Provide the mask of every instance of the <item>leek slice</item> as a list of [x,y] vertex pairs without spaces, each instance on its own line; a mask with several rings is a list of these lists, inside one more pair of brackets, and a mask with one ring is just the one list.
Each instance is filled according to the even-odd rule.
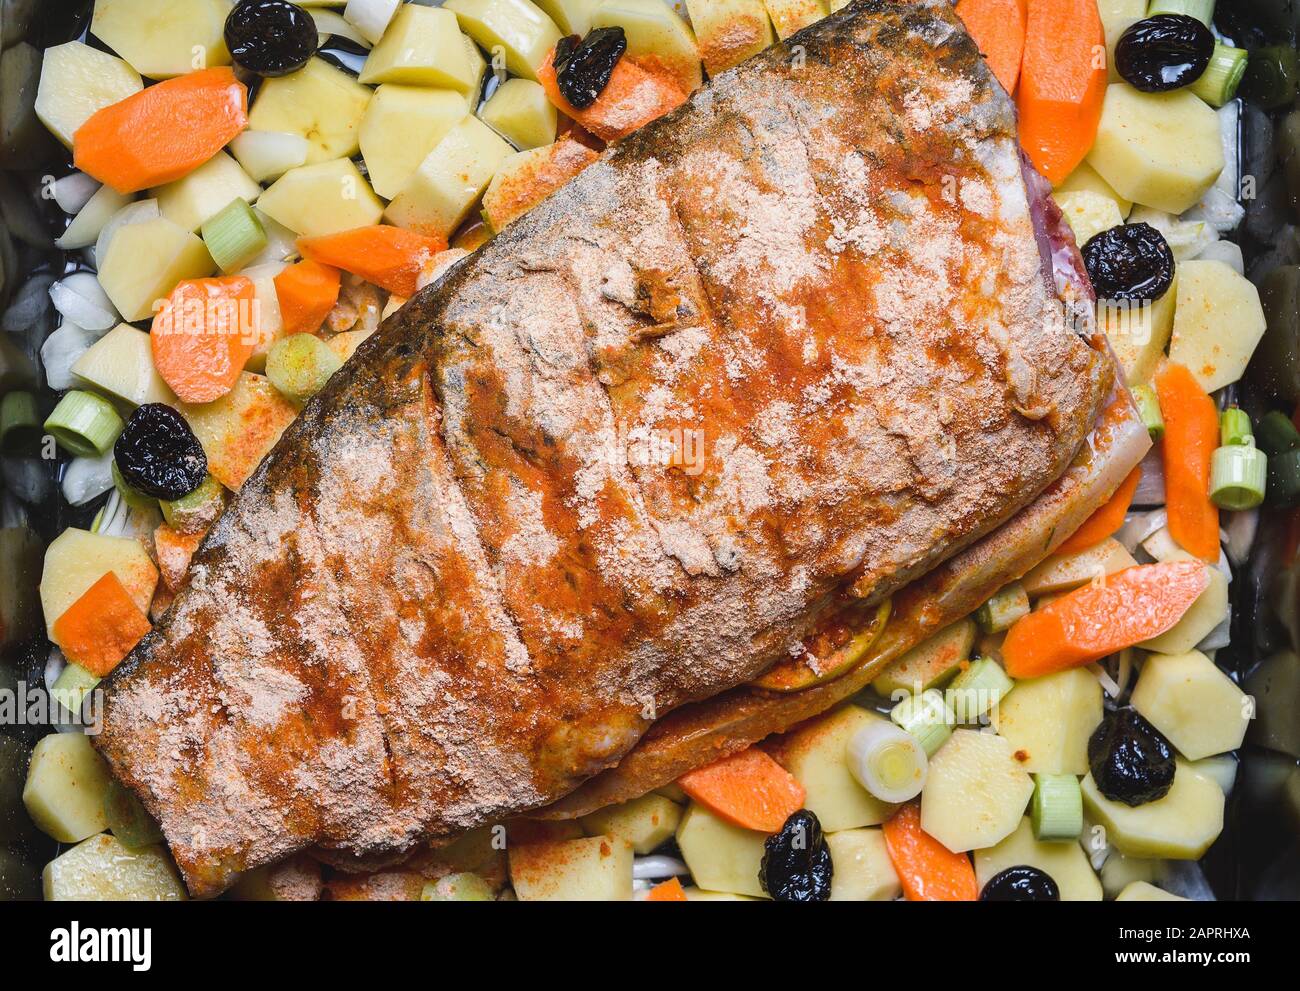
[[928,757],[933,755],[952,735],[952,728],[955,718],[941,691],[937,689],[929,689],[918,695],[909,695],[894,706],[889,715],[893,722],[920,742]]
[[1233,100],[1245,74],[1248,62],[1248,51],[1216,41],[1213,53],[1205,71],[1190,87],[1190,91],[1212,106],[1218,109]]
[[1029,612],[1030,606],[1028,594],[1019,582],[1014,582],[1001,589],[979,608],[975,615],[976,621],[982,630],[987,633],[998,633],[1004,631]]
[[1081,834],[1083,826],[1083,812],[1082,793],[1077,777],[1069,774],[1050,774],[1040,773],[1034,775],[1035,786],[1030,807],[1032,828],[1035,836],[1039,841],[1064,840],[1077,840]]
[[957,675],[947,688],[947,701],[959,723],[969,723],[977,721],[997,705],[1014,688],[1014,681],[1008,677],[1000,665],[993,658],[983,657],[977,659]]
[[908,802],[922,791],[927,776],[928,760],[925,750],[917,738],[889,721],[873,720],[853,734],[847,746],[848,763],[852,775],[865,790],[877,799],[889,803]]
[[1163,436],[1165,429],[1165,424],[1155,391],[1148,385],[1141,385],[1134,388],[1132,392],[1143,424],[1147,427],[1150,437],[1154,440],[1158,440]]
[[65,394],[45,422],[44,429],[59,445],[74,455],[86,457],[101,456],[108,451],[124,427],[122,418],[108,401],[95,394],[74,389]]
[[268,245],[268,236],[262,224],[247,202],[241,198],[237,198],[203,223],[201,229],[201,235],[213,260],[222,271],[227,273],[238,269],[258,255]]
[[1237,407],[1227,407],[1220,415],[1220,442],[1222,446],[1246,445],[1253,444],[1253,432],[1249,415]]
[[1210,499],[1220,508],[1237,511],[1254,508],[1263,502],[1268,480],[1268,461],[1265,455],[1252,444],[1234,444],[1217,448],[1212,456],[1210,482]]

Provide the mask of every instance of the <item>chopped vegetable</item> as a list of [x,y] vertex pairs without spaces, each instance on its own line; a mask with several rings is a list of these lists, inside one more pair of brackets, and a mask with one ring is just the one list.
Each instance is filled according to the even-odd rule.
[[860,785],[876,798],[889,803],[902,803],[916,797],[924,786],[928,764],[926,750],[915,736],[890,722],[877,720],[859,729],[850,739],[848,745],[849,768]]
[[128,193],[178,180],[211,158],[247,126],[246,104],[247,90],[227,66],[195,72],[160,82],[96,112],[74,133],[74,160],[77,167],[121,193]]
[[1217,561],[1220,551],[1218,509],[1209,496],[1210,468],[1219,437],[1218,413],[1214,403],[1186,367],[1170,362],[1157,373],[1156,386],[1166,426],[1163,447],[1168,523],[1171,534],[1182,548],[1207,561]]
[[1057,554],[1075,553],[1096,545],[1118,532],[1122,526],[1142,476],[1141,466],[1134,468],[1107,502],[1090,516],[1057,550]]
[[78,664],[69,661],[50,689],[50,695],[65,708],[76,715],[80,713],[86,697],[99,683],[102,679]]
[[1212,457],[1209,487],[1210,500],[1219,508],[1231,511],[1239,511],[1255,508],[1264,502],[1268,475],[1268,458],[1252,444],[1233,444],[1217,448]]
[[1209,580],[1202,563],[1194,561],[1172,561],[1129,568],[1096,583],[1069,592],[1020,620],[1009,630],[1002,650],[1007,673],[1015,679],[1035,677],[1093,662],[1109,654],[1158,635],[1173,627],[1207,587]]
[[898,702],[890,712],[891,720],[918,740],[928,757],[933,755],[951,736],[955,715],[949,707],[942,691],[935,689],[929,689],[917,695],[910,695]]
[[976,622],[984,633],[998,633],[1004,631],[1029,611],[1029,597],[1023,586],[1018,582],[1014,582],[1001,589],[980,607],[975,614]]
[[953,852],[974,850],[994,845],[1013,832],[1023,817],[1033,791],[1033,783],[1008,741],[997,734],[958,728],[930,762],[928,776],[921,800],[921,825],[925,832]]
[[69,659],[100,678],[110,673],[151,629],[149,620],[132,599],[116,574],[110,571],[95,583],[54,622],[53,638]]
[[55,438],[58,445],[75,455],[85,457],[101,456],[111,448],[124,426],[122,418],[108,401],[93,393],[73,389],[65,394],[44,422],[44,430]]
[[265,376],[244,372],[229,393],[212,403],[184,406],[181,412],[199,439],[208,458],[210,473],[227,488],[238,491],[296,416],[298,410],[280,396]]
[[650,890],[646,897],[645,901],[688,901],[685,892],[679,880],[675,876],[657,885]]
[[204,533],[183,534],[175,530],[164,522],[156,528],[153,535],[155,554],[162,580],[167,587],[176,593],[184,585],[191,558],[203,537]]
[[22,794],[23,803],[33,822],[45,833],[61,843],[74,843],[100,832],[107,826],[103,805],[103,796],[111,779],[107,764],[92,746],[89,735],[81,733],[51,733],[38,741],[33,749]]
[[805,791],[795,778],[764,751],[752,747],[684,775],[676,782],[686,794],[729,822],[744,828],[770,833],[779,831],[789,816],[804,805]]
[[1106,65],[1097,59],[1097,51],[1104,50],[1105,37],[1095,0],[1028,0],[1024,48],[1018,98],[1020,139],[1027,155],[1041,174],[1055,184],[1065,179],[1091,150],[1101,116],[1107,81]]
[[1247,69],[1248,53],[1245,49],[1238,48],[1216,41],[1209,63],[1203,74],[1191,85],[1191,92],[1215,108],[1222,107],[1234,99]]
[[1025,46],[1027,0],[958,0],[956,11],[985,58],[991,71],[1009,94],[1015,94]]
[[272,384],[281,394],[294,403],[303,404],[324,387],[329,378],[342,366],[342,361],[324,341],[310,334],[292,334],[276,342],[269,352],[266,363],[266,373]]
[[983,656],[975,660],[955,677],[946,690],[946,699],[958,723],[971,723],[998,706],[1000,702],[1013,689],[1014,685],[997,661]]
[[586,130],[606,141],[617,140],[675,109],[687,100],[687,94],[669,72],[656,65],[640,63],[630,55],[619,59],[599,96],[586,108],[575,107],[560,93],[552,50],[538,68],[537,76],[552,103],[562,112],[573,119]]
[[921,829],[919,803],[908,803],[882,825],[888,853],[901,882],[906,899],[912,901],[975,901],[979,892],[970,858],[965,853],[953,853]]
[[213,523],[224,507],[224,489],[216,479],[209,474],[199,487],[176,500],[160,500],[160,508],[167,524],[179,533],[198,533],[204,531]]
[[217,278],[186,280],[178,284],[153,321],[150,337],[155,368],[180,400],[189,403],[208,403],[229,392],[256,348],[260,337],[260,313],[254,302],[254,287],[251,280],[243,276],[226,276]]
[[310,259],[305,259],[287,267],[273,278],[285,335],[317,332],[337,301],[340,288],[340,274],[338,269]]
[[1244,692],[1202,652],[1192,650],[1182,654],[1154,655],[1147,658],[1132,695],[1132,706],[1187,759],[1198,760],[1238,749],[1242,744],[1251,720],[1252,709]]
[[1132,388],[1132,394],[1141,418],[1153,440],[1158,440],[1164,435],[1165,423],[1160,411],[1158,398],[1153,388],[1149,385],[1140,385]]
[[1083,826],[1082,799],[1078,778],[1071,774],[1040,774],[1034,774],[1035,788],[1030,807],[1032,826],[1035,838],[1041,841],[1077,839],[1081,835]]
[[417,290],[421,267],[431,258],[448,247],[446,240],[389,225],[373,225],[321,236],[301,238],[296,244],[305,258],[349,272],[392,292],[411,297]]
[[201,235],[213,260],[223,272],[231,272],[245,265],[265,249],[268,243],[267,234],[260,220],[245,200],[237,197],[216,214],[203,222],[201,226]]

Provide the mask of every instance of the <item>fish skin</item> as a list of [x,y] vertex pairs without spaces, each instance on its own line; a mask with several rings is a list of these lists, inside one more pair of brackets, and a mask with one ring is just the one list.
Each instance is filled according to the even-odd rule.
[[[876,602],[999,527],[1060,477],[1080,449],[1113,385],[1107,352],[1059,326],[1062,306],[1043,276],[1019,167],[1013,108],[944,0],[908,4],[862,0],[711,82],[682,109],[633,135],[391,317],[289,428],[196,553],[189,588],[110,680],[98,748],[159,821],[192,894],[215,895],[243,872],[314,845],[354,859],[395,857],[420,843],[547,805],[622,758],[659,716],[750,681],[795,646],[851,585]],[[620,428],[703,428],[702,463],[629,462]]]

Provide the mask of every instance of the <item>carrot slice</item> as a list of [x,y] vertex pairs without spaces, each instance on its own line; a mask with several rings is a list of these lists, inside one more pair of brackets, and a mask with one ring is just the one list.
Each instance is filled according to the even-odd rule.
[[1095,0],[1028,0],[1025,39],[1018,94],[1020,144],[1038,171],[1055,185],[1061,182],[1073,171],[1092,147],[1101,116],[1107,81],[1104,31]]
[[538,69],[538,78],[551,102],[563,113],[571,118],[587,131],[605,141],[617,140],[675,109],[686,101],[688,95],[671,75],[656,64],[639,62],[626,54],[618,61],[603,92],[589,107],[579,109],[570,104],[559,91],[552,49]]
[[679,880],[674,877],[655,886],[650,890],[646,898],[647,901],[688,901],[687,897]]
[[1015,92],[1020,73],[1025,43],[1027,10],[1026,0],[959,0],[955,11],[977,44],[991,71],[1009,94]]
[[1180,560],[1132,567],[1064,595],[1018,620],[1009,630],[1002,646],[1004,668],[1012,678],[1036,677],[1087,664],[1115,652],[1164,633],[1177,623],[1210,583],[1206,568],[1200,561]]
[[373,225],[316,237],[300,238],[296,244],[305,258],[350,272],[391,292],[408,297],[417,291],[417,281],[423,264],[430,258],[448,247],[446,240],[387,225]]
[[340,288],[340,273],[337,268],[306,258],[283,269],[274,279],[285,335],[300,333],[316,333],[337,302]]
[[753,747],[683,775],[677,783],[688,796],[704,805],[720,817],[737,826],[768,833],[778,833],[789,816],[803,806],[805,790],[794,777],[764,751]]
[[1216,405],[1185,366],[1166,362],[1157,373],[1155,383],[1162,415],[1166,424],[1162,450],[1165,474],[1166,504],[1170,534],[1184,550],[1209,562],[1217,562],[1220,553],[1219,511],[1209,497],[1211,459],[1219,441],[1219,419]]
[[67,658],[99,677],[108,675],[152,628],[148,618],[134,601],[116,574],[110,571],[96,582],[53,623],[53,638]]
[[913,802],[903,806],[883,824],[882,829],[888,854],[902,885],[905,898],[910,901],[975,901],[980,889],[968,854],[953,852],[921,829],[920,804]]
[[73,135],[75,166],[123,194],[178,180],[209,160],[247,126],[247,88],[236,79],[230,66],[203,70],[160,82],[96,112]]
[[1114,534],[1123,526],[1126,514],[1131,504],[1142,474],[1139,465],[1123,481],[1110,499],[1090,516],[1057,550],[1057,555],[1074,553],[1093,547]]
[[192,556],[204,537],[205,532],[183,534],[164,523],[158,526],[154,532],[155,555],[163,582],[173,592],[179,591],[185,580]]
[[221,397],[231,390],[259,342],[259,322],[253,282],[244,276],[224,277],[181,281],[154,318],[150,336],[154,364],[161,377],[182,401],[189,403],[207,403]]

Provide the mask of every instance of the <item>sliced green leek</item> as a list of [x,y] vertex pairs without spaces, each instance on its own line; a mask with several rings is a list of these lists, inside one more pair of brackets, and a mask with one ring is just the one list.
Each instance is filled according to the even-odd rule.
[[101,679],[85,668],[75,663],[69,662],[51,687],[50,694],[62,707],[75,714],[79,714],[85,699],[98,684]]
[[1223,106],[1235,98],[1248,65],[1248,51],[1216,41],[1213,53],[1205,71],[1190,87],[1191,92],[1216,108]]
[[124,427],[124,422],[113,406],[99,395],[74,389],[66,393],[44,423],[44,429],[64,449],[77,456],[102,456],[108,451]]
[[136,849],[160,842],[165,838],[157,823],[133,794],[115,779],[111,779],[104,796],[104,810],[109,830],[126,847]]
[[39,414],[35,397],[30,391],[13,391],[4,394],[0,402],[0,449],[7,453],[15,453],[29,448],[39,441],[41,429]]
[[242,267],[266,248],[268,240],[264,227],[247,202],[238,197],[202,224],[201,235],[213,260],[223,272],[232,272]]
[[1248,445],[1253,444],[1253,432],[1250,418],[1244,411],[1237,407],[1227,407],[1220,415],[1220,442],[1222,446]]
[[224,487],[209,474],[198,488],[175,500],[160,500],[159,504],[164,518],[168,525],[179,532],[188,534],[203,532],[219,516],[224,506]]
[[980,607],[975,614],[976,622],[985,633],[996,633],[1004,631],[1029,612],[1030,605],[1027,593],[1019,582],[1014,582],[1001,589]]
[[924,748],[916,737],[890,722],[882,719],[872,721],[854,734],[847,746],[848,765],[853,776],[873,797],[888,803],[906,802],[918,795],[925,783],[928,769],[928,759]]
[[1207,26],[1211,26],[1215,7],[1215,0],[1151,0],[1145,16],[1150,17],[1160,14],[1181,14],[1195,18]]
[[978,720],[998,705],[1014,687],[1014,681],[1008,677],[999,663],[991,658],[982,657],[977,659],[955,677],[946,690],[946,699],[958,723],[970,723]]
[[898,702],[889,713],[893,722],[920,742],[928,757],[933,755],[952,735],[952,728],[955,718],[941,691],[937,689],[929,689],[918,695],[910,695]]
[[1270,455],[1277,455],[1300,446],[1300,433],[1289,416],[1277,410],[1267,413],[1260,421],[1257,428],[1257,446]]
[[1252,444],[1236,444],[1217,448],[1212,456],[1209,494],[1212,502],[1223,509],[1236,511],[1254,508],[1263,502],[1268,481],[1269,469],[1267,457]]
[[1153,440],[1158,440],[1163,436],[1165,429],[1165,423],[1160,408],[1158,398],[1153,388],[1148,385],[1140,385],[1131,390],[1141,418]]
[[1041,841],[1054,841],[1075,840],[1081,835],[1083,826],[1083,806],[1081,789],[1077,777],[1069,774],[1048,774],[1040,773],[1033,776],[1035,784],[1030,809],[1032,826],[1035,837]]
[[266,361],[266,373],[273,386],[291,402],[301,405],[315,395],[342,364],[336,353],[320,339],[311,334],[299,333],[281,339],[272,346]]

